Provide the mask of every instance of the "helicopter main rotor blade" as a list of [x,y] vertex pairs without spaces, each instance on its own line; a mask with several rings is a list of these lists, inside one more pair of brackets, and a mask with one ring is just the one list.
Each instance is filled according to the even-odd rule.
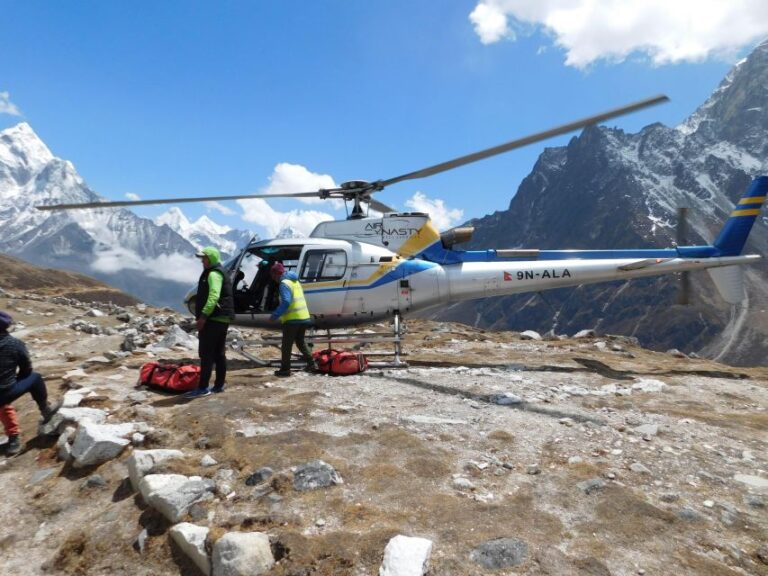
[[377,211],[383,213],[392,212],[396,212],[398,211],[378,201],[371,198],[366,198],[361,201],[368,203],[370,207]]
[[409,173],[386,180],[376,182],[377,190],[392,184],[406,180],[423,178],[503,153],[546,139],[573,131],[592,124],[596,124],[605,120],[629,113],[670,100],[666,95],[659,95],[635,103],[572,122],[480,151]]
[[[204,197],[195,197],[173,198],[138,200],[132,201],[112,201],[85,203],[42,205],[36,206],[37,210],[46,211],[66,210],[77,209],[108,208],[132,206],[184,203],[246,199],[270,198],[283,197],[322,197],[327,190],[321,191],[277,194],[252,194]],[[338,189],[333,189],[329,191],[335,191]]]

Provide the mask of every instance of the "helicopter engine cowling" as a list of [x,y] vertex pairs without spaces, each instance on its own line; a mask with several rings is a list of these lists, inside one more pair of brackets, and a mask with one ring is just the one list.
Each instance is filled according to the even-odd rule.
[[448,249],[455,245],[469,241],[472,237],[474,231],[474,227],[456,227],[443,232],[440,235],[441,242],[444,248]]

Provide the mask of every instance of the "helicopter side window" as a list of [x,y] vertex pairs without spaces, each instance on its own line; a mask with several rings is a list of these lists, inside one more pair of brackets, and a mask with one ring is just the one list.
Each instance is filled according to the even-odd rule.
[[313,282],[337,280],[343,278],[346,268],[347,260],[346,253],[342,250],[312,250],[307,252],[301,269],[300,280],[303,282]]

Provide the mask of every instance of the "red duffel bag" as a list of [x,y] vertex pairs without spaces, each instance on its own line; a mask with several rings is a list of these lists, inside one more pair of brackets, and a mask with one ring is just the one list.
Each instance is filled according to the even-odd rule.
[[361,352],[342,351],[331,349],[327,349],[313,353],[313,358],[316,364],[318,372],[325,373],[332,375],[347,375],[356,374],[365,371],[368,367],[368,362],[366,357]]
[[200,367],[195,365],[161,364],[157,362],[150,362],[143,365],[140,370],[139,380],[139,384],[174,392],[184,392],[198,388],[200,376]]

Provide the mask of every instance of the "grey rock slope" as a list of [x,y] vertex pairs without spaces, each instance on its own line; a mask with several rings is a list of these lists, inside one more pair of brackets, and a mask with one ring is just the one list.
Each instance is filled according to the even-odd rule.
[[[461,248],[631,248],[669,246],[674,242],[678,206],[690,207],[688,244],[711,243],[752,176],[768,173],[768,43],[763,43],[746,59],[735,66],[711,97],[682,125],[672,128],[653,123],[634,135],[607,127],[590,127],[564,147],[547,149],[521,184],[508,209],[470,222],[477,228],[472,242]],[[694,351],[735,364],[766,364],[767,316],[766,311],[768,269],[764,261],[748,270],[748,300],[733,308],[720,300],[706,273],[691,275],[695,292],[690,306],[676,306],[677,278],[669,277],[556,290],[537,295],[525,295],[461,303],[429,315],[440,320],[457,320],[484,327],[572,334],[583,328],[635,336],[646,346],[656,349],[676,348]],[[757,221],[746,252],[765,254],[768,242],[765,216]]]

